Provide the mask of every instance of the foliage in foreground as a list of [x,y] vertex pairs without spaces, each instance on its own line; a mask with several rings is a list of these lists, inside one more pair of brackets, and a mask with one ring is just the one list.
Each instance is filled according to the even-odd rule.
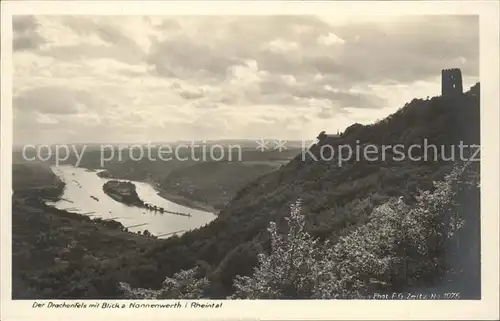
[[[258,256],[258,265],[251,276],[237,276],[234,281],[236,291],[231,298],[251,299],[309,298],[316,299],[347,298],[363,298],[373,292],[396,291],[403,291],[422,284],[430,284],[446,275],[454,273],[446,263],[443,253],[446,241],[452,238],[463,225],[463,219],[458,216],[456,196],[461,189],[479,187],[474,179],[466,178],[470,163],[455,166],[452,172],[443,181],[435,182],[434,191],[421,191],[414,204],[408,205],[401,199],[391,199],[373,211],[368,222],[342,237],[335,244],[328,240],[323,243],[306,232],[306,219],[302,213],[300,200],[291,206],[287,235],[279,235],[276,223],[270,223],[271,249],[270,254],[262,253]],[[209,285],[207,278],[200,275],[198,268],[184,270],[165,280],[160,290],[134,289],[124,283],[119,284],[127,298],[160,299],[178,298],[191,299],[202,298]]]
[[173,275],[173,277],[167,277],[164,281],[160,290],[155,290],[140,288],[132,288],[129,284],[121,282],[119,285],[121,290],[126,298],[135,299],[198,299],[203,297],[204,293],[210,284],[207,278],[199,276],[199,269],[198,267],[187,270],[183,270]]
[[[300,201],[293,205],[288,219],[289,233],[285,236],[279,235],[275,223],[271,223],[269,229],[271,236],[271,254],[259,254],[259,264],[252,276],[236,277],[235,282],[236,292],[233,297],[251,299],[302,298],[326,299],[331,298],[362,298],[375,290],[379,291],[404,290],[423,282],[431,283],[447,273],[454,273],[445,265],[443,253],[445,241],[453,236],[464,222],[457,215],[457,204],[454,198],[459,188],[464,188],[463,176],[470,164],[457,165],[443,182],[436,182],[434,191],[421,191],[415,205],[408,205],[400,199],[392,199],[374,210],[368,223],[358,228],[334,244],[327,242],[320,244],[305,231],[305,218],[301,212]],[[473,187],[477,188],[475,181]]]

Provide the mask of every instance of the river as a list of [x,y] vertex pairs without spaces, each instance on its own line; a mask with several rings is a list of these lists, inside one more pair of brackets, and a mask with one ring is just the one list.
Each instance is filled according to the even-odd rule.
[[[121,223],[132,232],[147,230],[154,235],[164,238],[172,235],[161,236],[165,234],[177,232],[177,234],[203,226],[216,218],[215,214],[191,208],[174,203],[158,195],[156,189],[148,183],[132,181],[135,185],[140,199],[147,203],[162,207],[166,210],[174,212],[189,213],[190,217],[150,211],[145,209],[126,205],[112,199],[104,193],[102,187],[104,183],[111,179],[97,177],[97,172],[93,172],[86,169],[70,166],[53,166],[52,171],[62,179],[66,184],[64,192],[59,201],[55,202],[47,202],[47,204],[69,212],[87,215],[93,218],[112,219]],[[98,200],[94,200],[91,196],[95,196]]]

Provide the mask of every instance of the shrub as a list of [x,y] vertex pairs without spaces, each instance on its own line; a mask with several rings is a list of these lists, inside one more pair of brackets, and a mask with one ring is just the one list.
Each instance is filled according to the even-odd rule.
[[414,204],[409,205],[404,202],[402,196],[398,199],[393,198],[373,211],[368,222],[342,237],[334,244],[328,241],[322,244],[305,232],[305,217],[301,212],[300,201],[292,206],[288,222],[288,235],[279,235],[275,223],[270,223],[271,250],[269,254],[261,253],[258,258],[259,263],[252,276],[237,276],[234,281],[236,291],[233,298],[264,299],[293,298],[313,298],[320,299],[343,298],[361,298],[375,291],[386,291],[405,290],[409,287],[424,282],[435,282],[443,273],[452,272],[442,261],[445,240],[450,239],[463,224],[463,220],[457,216],[457,204],[454,199],[457,191],[463,184],[463,176],[471,163],[456,166],[443,182],[435,182],[433,191],[421,191]]
[[133,288],[128,284],[121,281],[119,285],[121,290],[126,298],[133,299],[197,299],[202,298],[209,285],[208,279],[205,277],[200,277],[198,267],[187,270],[182,270],[179,272],[174,274],[172,278],[168,277],[164,280],[161,290],[155,290],[140,288]]

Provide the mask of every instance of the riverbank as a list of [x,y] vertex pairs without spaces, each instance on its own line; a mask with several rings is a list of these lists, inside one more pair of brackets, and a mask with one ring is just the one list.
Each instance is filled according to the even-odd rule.
[[[150,185],[156,190],[158,195],[164,199],[177,204],[183,206],[207,212],[217,215],[220,211],[220,210],[209,204],[198,201],[178,194],[172,191],[167,190],[163,188],[155,181],[151,179],[136,180],[136,181],[146,183]],[[97,172],[97,176],[102,178],[115,179],[121,179],[121,178],[111,174],[109,171],[103,171]]]
[[[137,192],[135,184],[129,181],[110,180],[103,185],[103,191],[110,197],[117,201],[129,206],[134,206],[156,212],[185,216],[191,217],[191,214],[182,212],[169,211],[168,209],[162,207],[155,204],[149,204],[143,201],[139,196]],[[192,206],[187,206],[191,209],[196,209]],[[154,188],[150,183],[149,185]]]
[[[183,267],[169,258],[181,255],[160,255],[169,243],[169,236],[179,234],[178,241],[183,239],[181,233],[194,229],[213,219],[214,215],[199,213],[188,219],[180,218],[176,215],[158,215],[152,211],[144,211],[133,206],[124,206],[106,196],[102,189],[103,181],[81,168],[63,168],[55,172],[50,167],[34,164],[14,166],[12,206],[12,294],[14,299],[117,299],[123,297],[117,283],[126,282],[135,287],[159,288],[167,275],[179,271]],[[145,195],[154,196],[153,200],[147,200],[168,207],[152,185],[143,183],[142,188],[146,188]],[[99,202],[91,201],[90,195],[98,196]],[[68,183],[65,187],[61,178],[65,178]],[[64,200],[62,206],[58,207],[59,200]],[[82,183],[82,189],[73,179]],[[167,269],[158,268],[167,263]],[[76,213],[72,210],[77,210],[84,213]],[[137,225],[143,226],[138,230]]]
[[160,263],[145,256],[146,251],[150,251],[166,240],[129,232],[118,222],[110,220],[92,219],[87,216],[58,209],[45,205],[42,201],[35,198],[26,198],[14,197],[12,211],[12,293],[13,299],[97,299],[122,298],[117,282],[133,282],[138,285],[149,283],[153,286],[159,286],[165,275],[154,268]]
[[187,198],[183,196],[179,195],[173,193],[163,189],[155,185],[153,186],[157,191],[159,196],[171,202],[184,206],[195,209],[200,210],[211,213],[215,215],[218,215],[220,211],[211,205]]

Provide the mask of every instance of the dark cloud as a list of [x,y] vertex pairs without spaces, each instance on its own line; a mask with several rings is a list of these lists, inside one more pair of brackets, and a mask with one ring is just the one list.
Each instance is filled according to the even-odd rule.
[[242,62],[238,59],[227,56],[216,48],[200,42],[196,39],[186,38],[170,38],[164,41],[154,43],[147,58],[147,62],[155,67],[157,72],[161,75],[166,77],[183,79],[200,77],[217,78],[223,78],[226,74],[227,68]]
[[38,49],[41,44],[45,43],[45,40],[37,34],[35,33],[30,33],[32,34],[27,34],[15,35],[13,39],[13,49],[14,51],[18,51],[33,50]]
[[267,49],[259,51],[255,58],[260,68],[275,73],[287,73],[299,78],[311,73],[317,73],[327,76],[341,75],[335,85],[385,82],[389,81],[402,82],[410,82],[437,77],[443,68],[458,67],[468,76],[478,76],[479,64],[479,26],[477,16],[427,16],[410,18],[393,23],[355,23],[338,26],[327,26],[320,24],[315,32],[309,31],[312,40],[331,32],[344,41],[336,46],[323,46],[318,43],[299,42],[300,53],[278,52]]
[[[315,41],[315,37],[320,35],[328,25],[315,17],[301,16],[282,16],[264,17],[242,17],[192,18],[198,25],[196,37],[178,35],[161,41],[156,41],[151,50],[147,61],[156,68],[157,73],[166,77],[190,78],[191,77],[224,78],[228,68],[234,65],[242,64],[245,60],[257,60],[261,68],[265,70],[285,72],[294,70],[297,66],[297,60],[276,54],[267,49],[261,47],[277,39],[296,42],[300,45],[307,45]],[[174,28],[182,30],[182,24],[176,23]],[[174,25],[169,18],[165,23],[169,26]],[[297,32],[296,28],[301,28],[301,32]],[[222,37],[213,37],[221,33]]]
[[[199,24],[197,37],[177,36],[155,44],[147,61],[153,65],[160,75],[167,77],[193,77],[220,78],[230,66],[250,59],[256,61],[259,69],[275,74],[289,74],[298,79],[309,79],[316,73],[336,81],[329,84],[334,87],[348,87],[354,85],[392,82],[405,83],[435,78],[443,68],[460,67],[466,76],[478,76],[479,28],[477,16],[411,16],[397,21],[379,22],[356,22],[338,25],[331,25],[314,16],[242,17],[226,20],[209,19]],[[330,36],[340,40],[330,46],[319,40]],[[176,24],[176,28],[182,29],[182,24]]]
[[54,19],[58,19],[65,27],[69,28],[78,35],[83,36],[95,35],[106,44],[93,44],[83,43],[72,45],[62,45],[54,44],[44,50],[40,51],[40,54],[56,58],[62,60],[70,61],[82,59],[103,58],[113,59],[124,63],[133,64],[143,61],[145,54],[139,45],[133,39],[126,35],[125,29],[111,23],[109,17],[85,17],[73,16],[69,17],[65,16],[61,17],[58,16]]
[[337,72],[345,76],[346,81],[359,82],[378,82],[390,80],[398,82],[410,82],[438,76],[442,68],[459,67],[469,76],[478,76],[479,38],[478,16],[427,16],[425,17],[412,17],[392,24],[368,23],[346,25],[335,29],[335,33],[340,37],[347,40],[343,47],[342,54],[338,56],[336,62]]
[[[339,121],[347,123],[362,114],[366,121],[382,115],[384,111],[374,109],[396,107],[417,95],[427,95],[428,90],[439,90],[438,80],[442,68],[461,68],[465,79],[479,76],[479,25],[477,16],[456,16],[428,15],[420,16],[390,17],[386,20],[369,21],[365,18],[337,21],[332,17],[297,16],[177,17],[134,17],[72,16],[49,17],[13,16],[14,51],[33,51],[32,55],[16,55],[16,95],[13,100],[15,114],[22,128],[62,128],[68,132],[76,128],[93,127],[84,134],[100,136],[94,124],[104,124],[119,137],[125,136],[154,135],[155,128],[170,111],[178,116],[167,122],[169,137],[216,136],[228,130],[237,135],[261,135],[261,131],[280,132],[286,135],[303,135],[306,130],[315,131],[316,122],[341,116]],[[69,80],[88,91],[52,86]],[[248,114],[242,108],[266,109],[266,115]],[[133,108],[138,113],[127,116],[127,108]],[[238,126],[230,126],[230,120],[237,118]],[[98,58],[115,60],[129,65],[118,64]],[[390,105],[377,95],[389,99]],[[38,56],[48,56],[54,59],[45,59]],[[54,132],[55,139],[62,135]],[[97,97],[107,97],[105,102]]]
[[109,23],[107,18],[98,18],[90,19],[86,17],[78,17],[72,16],[70,17],[62,17],[61,21],[65,25],[73,30],[79,34],[84,35],[94,34],[100,37],[104,41],[113,44],[117,44],[121,43],[134,46],[136,44],[132,39],[125,35],[125,32],[120,28]]
[[264,49],[255,53],[254,59],[256,60],[260,69],[273,73],[284,74],[290,74],[298,76],[302,72],[299,68],[302,63],[302,57],[298,57],[290,54],[284,53],[271,52],[270,50]]
[[216,102],[227,105],[235,105],[241,102],[242,102],[242,95],[239,95],[233,92],[222,92],[221,94],[214,96],[210,98],[215,102]]
[[179,94],[182,98],[190,100],[199,99],[203,97],[204,95],[204,93],[202,91],[198,92],[194,91],[190,91],[184,90],[185,91],[181,91]]
[[35,18],[35,17],[27,15],[16,15],[18,16],[13,16],[13,32],[16,33],[22,33],[35,30],[38,26],[37,22]]
[[17,16],[13,16],[13,51],[24,51],[35,50],[39,48],[43,44],[46,42],[44,38],[39,35],[37,30],[38,28],[38,24],[36,18],[32,16],[24,15]]
[[270,77],[260,83],[260,94],[271,100],[279,97],[280,101],[296,102],[303,105],[303,101],[308,99],[323,100],[329,101],[336,106],[340,106],[340,108],[382,108],[387,107],[385,100],[370,93],[353,92],[348,90],[329,87],[314,83],[294,84],[287,83],[283,78],[274,77]]

